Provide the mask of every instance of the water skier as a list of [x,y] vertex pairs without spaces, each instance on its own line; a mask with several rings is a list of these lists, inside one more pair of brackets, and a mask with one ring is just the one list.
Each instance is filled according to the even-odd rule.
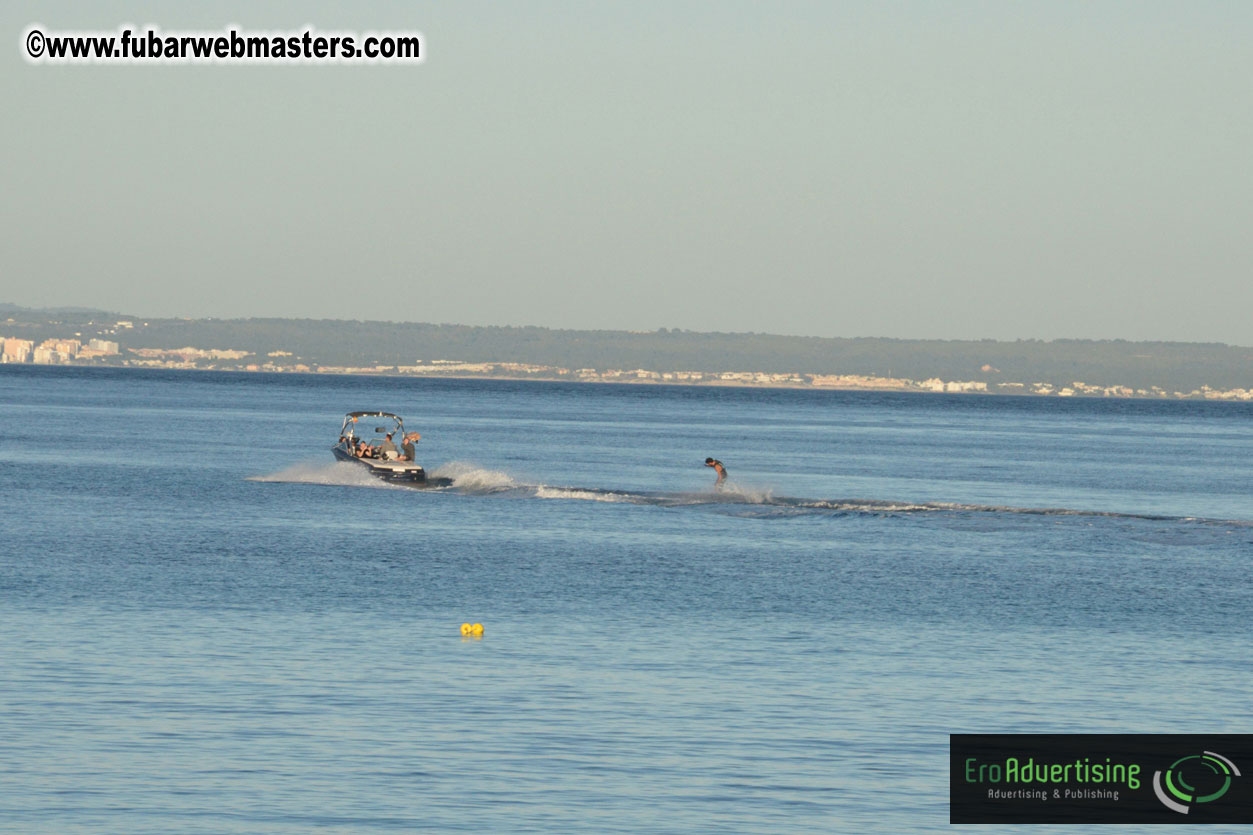
[[715,490],[721,490],[727,478],[727,470],[721,461],[708,457],[705,460],[705,466],[713,468],[717,474],[717,479],[715,486]]

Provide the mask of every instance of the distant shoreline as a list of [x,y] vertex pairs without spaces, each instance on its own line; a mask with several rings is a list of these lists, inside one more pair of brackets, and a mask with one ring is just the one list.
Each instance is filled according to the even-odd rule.
[[0,323],[0,362],[252,372],[343,374],[355,376],[566,381],[803,390],[879,391],[1170,400],[1187,399],[1253,401],[1253,349],[1214,343],[1127,342],[1122,340],[997,341],[795,337],[761,334],[702,333],[661,328],[654,332],[586,331],[328,320],[144,320],[97,312],[53,318],[47,313],[0,305],[10,316]]
[[1209,397],[1195,393],[1184,393],[1113,395],[1078,392],[1067,394],[1020,391],[961,390],[943,391],[887,386],[865,387],[822,385],[795,383],[760,383],[732,380],[683,381],[644,379],[584,379],[576,377],[448,374],[407,374],[382,372],[292,371],[265,369],[252,370],[237,368],[194,368],[76,363],[45,364],[29,363],[0,363],[0,372],[7,368],[46,369],[67,369],[95,371],[148,372],[293,377],[303,376],[315,378],[338,377],[390,380],[420,380],[497,381],[506,382],[636,386],[653,386],[671,388],[715,388],[828,392],[881,393],[915,395],[969,395],[989,397],[1060,399],[1246,403],[1253,402],[1253,398]]

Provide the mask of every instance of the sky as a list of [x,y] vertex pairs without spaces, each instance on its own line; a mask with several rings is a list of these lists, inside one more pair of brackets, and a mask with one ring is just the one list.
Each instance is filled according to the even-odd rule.
[[[114,3],[17,2],[0,7],[0,108],[7,115],[0,133],[0,301],[30,306],[85,306],[149,316],[281,316],[639,330],[657,329],[916,338],[1112,338],[1253,344],[1253,246],[1253,4],[1245,2],[647,2]],[[22,35],[35,22],[49,32],[156,25],[162,29],[417,30],[425,36],[426,62],[411,66],[47,66],[23,61]]]

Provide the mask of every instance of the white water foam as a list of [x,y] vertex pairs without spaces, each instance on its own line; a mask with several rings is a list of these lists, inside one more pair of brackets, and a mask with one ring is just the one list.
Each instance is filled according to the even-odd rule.
[[630,502],[634,499],[629,495],[572,488],[551,487],[544,485],[534,487],[534,497],[544,499],[555,499],[578,500],[616,503],[621,502]]
[[319,463],[306,462],[297,464],[271,474],[248,477],[248,481],[275,483],[295,483],[340,486],[364,487],[379,489],[404,489],[397,485],[388,483],[374,476],[359,465],[347,462]]
[[736,501],[753,504],[773,504],[773,491],[769,488],[760,488],[728,480],[716,492],[714,501]]
[[[851,499],[816,500],[796,499],[780,502],[787,506],[808,510],[825,510],[873,513],[910,513],[945,510],[950,508],[943,508],[936,505],[905,502],[896,502],[884,500]],[[951,508],[955,510],[964,508]]]
[[450,479],[452,488],[465,492],[478,493],[498,492],[514,488],[519,486],[510,475],[501,471],[481,468],[467,462],[453,461],[441,465],[427,475],[431,479]]

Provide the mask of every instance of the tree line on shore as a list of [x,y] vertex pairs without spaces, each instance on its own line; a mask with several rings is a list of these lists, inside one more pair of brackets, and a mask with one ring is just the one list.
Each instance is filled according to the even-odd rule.
[[441,360],[472,362],[506,361],[568,368],[788,372],[800,374],[846,374],[923,379],[1041,382],[1068,385],[1072,382],[1189,391],[1206,385],[1215,388],[1253,388],[1253,348],[1213,343],[1135,342],[1120,340],[923,340],[880,338],[799,337],[754,333],[709,333],[672,329],[637,332],[365,321],[262,318],[242,319],[146,319],[98,310],[32,310],[0,304],[0,335],[37,339],[66,335],[66,328],[94,336],[126,320],[134,326],[110,333],[126,348],[173,348],[185,346],[246,350],[262,358],[274,351],[288,352],[302,363],[339,366],[404,365]]

